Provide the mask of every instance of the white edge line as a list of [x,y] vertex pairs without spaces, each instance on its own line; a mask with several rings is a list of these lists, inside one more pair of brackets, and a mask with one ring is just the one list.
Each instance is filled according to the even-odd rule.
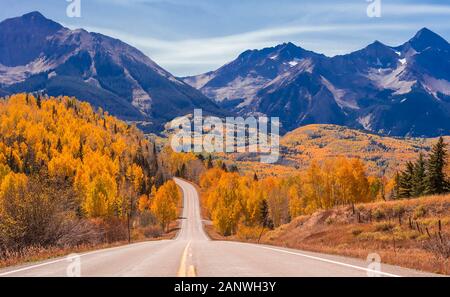
[[[376,274],[383,275],[391,277],[402,277],[399,275],[397,275],[385,272],[379,271],[374,270],[358,266],[332,260],[324,258],[308,255],[301,253],[297,252],[293,252],[281,249],[274,248],[258,245],[252,244],[248,244],[255,246],[259,248],[275,251],[290,254],[304,257],[319,261],[325,262],[337,265],[353,268],[358,270],[362,270],[367,272],[371,272]],[[229,241],[229,243],[239,244],[243,243]]]
[[[365,271],[368,272],[374,272],[372,273],[393,277],[401,277],[401,276],[384,272],[374,270],[358,266],[327,259],[295,252],[263,246],[255,245],[259,248],[290,254],[312,259],[333,264]],[[44,266],[68,260],[66,257],[56,260],[35,265],[25,267],[11,271],[3,272],[5,273],[0,273],[0,276],[3,276]],[[99,250],[94,251],[78,255],[81,257],[84,256],[112,250],[129,247],[132,245],[127,245],[105,249]],[[150,242],[145,242],[141,243],[137,243],[134,245],[139,245],[148,243]],[[228,242],[230,243],[239,244],[243,244],[236,242]],[[159,242],[164,242],[162,241],[156,241]]]
[[[68,257],[70,253],[62,258],[55,260],[46,262],[17,269],[0,273],[0,277],[20,272],[36,268],[53,264],[58,263],[63,261],[67,261]],[[81,257],[94,254],[99,253],[120,249],[137,246],[149,243],[157,243],[164,242],[164,240],[160,240],[162,241],[149,241],[137,243],[129,245],[124,245],[116,247],[107,248],[93,251],[80,254],[77,255]]]

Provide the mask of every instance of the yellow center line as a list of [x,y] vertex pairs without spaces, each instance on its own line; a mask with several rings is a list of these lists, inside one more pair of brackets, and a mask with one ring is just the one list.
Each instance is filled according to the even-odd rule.
[[195,265],[190,265],[188,271],[187,276],[190,277],[196,277],[196,270],[194,266]]
[[177,275],[179,277],[184,277],[188,276],[188,272],[189,273],[186,268],[188,252],[189,248],[191,244],[191,241],[189,241],[184,250],[181,258],[180,265]]

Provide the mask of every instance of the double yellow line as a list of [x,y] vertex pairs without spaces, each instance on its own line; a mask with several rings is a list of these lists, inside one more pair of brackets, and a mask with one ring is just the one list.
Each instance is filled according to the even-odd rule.
[[187,262],[189,250],[190,249],[191,241],[189,241],[184,250],[182,256],[180,263],[180,266],[177,275],[179,277],[195,277],[196,275],[196,271],[194,265],[189,265],[188,267],[188,260]]

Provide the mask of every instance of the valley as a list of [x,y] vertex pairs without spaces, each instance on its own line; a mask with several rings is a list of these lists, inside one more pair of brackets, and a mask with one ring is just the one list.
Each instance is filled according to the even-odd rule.
[[[145,45],[141,50],[116,38],[82,29],[74,29],[34,11],[0,21],[0,267],[0,276],[64,276],[68,273],[65,255],[71,252],[80,252],[83,276],[429,276],[450,274],[450,45],[444,37],[424,27],[398,45],[391,46],[377,40],[364,47],[343,54],[328,56],[288,42],[243,51],[234,59],[212,71],[183,77],[171,73],[146,55],[155,43],[167,51],[184,52],[170,42],[144,38],[133,44]],[[179,290],[207,292],[208,287],[180,283]],[[276,155],[276,163],[264,162],[261,145]],[[175,143],[181,130],[189,141]],[[224,152],[229,135],[234,152]],[[233,128],[231,137],[223,128]],[[241,133],[233,130],[241,124]]]

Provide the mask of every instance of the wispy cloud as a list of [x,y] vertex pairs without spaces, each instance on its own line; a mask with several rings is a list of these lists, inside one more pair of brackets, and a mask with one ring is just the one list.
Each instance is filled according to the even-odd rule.
[[[197,65],[198,69],[210,70],[232,60],[241,52],[248,49],[258,49],[275,45],[279,43],[298,40],[303,35],[318,33],[327,34],[350,32],[354,34],[366,34],[371,31],[376,32],[383,30],[410,30],[412,24],[368,24],[333,24],[318,26],[290,26],[265,29],[218,37],[177,40],[166,40],[135,35],[120,31],[97,27],[85,27],[89,31],[102,33],[122,40],[138,48],[164,67],[173,69],[180,64],[183,68],[187,65]],[[339,47],[326,40],[309,41],[307,37],[305,42],[298,45],[330,55],[345,53],[355,49],[351,42],[347,42]]]
[[[98,32],[115,37],[135,46],[164,67],[178,75],[192,74],[211,70],[228,62],[245,50],[273,46],[280,43],[290,41],[308,49],[330,55],[346,53],[359,48],[376,39],[393,44],[403,42],[417,30],[426,25],[444,30],[449,30],[450,5],[429,3],[423,4],[413,0],[407,2],[402,0],[382,1],[382,11],[383,17],[379,19],[371,19],[366,16],[367,2],[362,0],[333,1],[329,0],[304,0],[300,6],[298,0],[286,0],[268,1],[252,0],[240,1],[234,0],[220,1],[192,0],[188,2],[179,0],[94,0],[109,6],[116,6],[128,11],[133,10],[140,15],[145,11],[148,16],[148,27],[145,31],[141,26],[137,28],[139,32],[120,24],[121,20],[116,23],[92,22],[90,26],[83,26],[86,30]],[[133,18],[129,17],[126,23],[135,24]]]

